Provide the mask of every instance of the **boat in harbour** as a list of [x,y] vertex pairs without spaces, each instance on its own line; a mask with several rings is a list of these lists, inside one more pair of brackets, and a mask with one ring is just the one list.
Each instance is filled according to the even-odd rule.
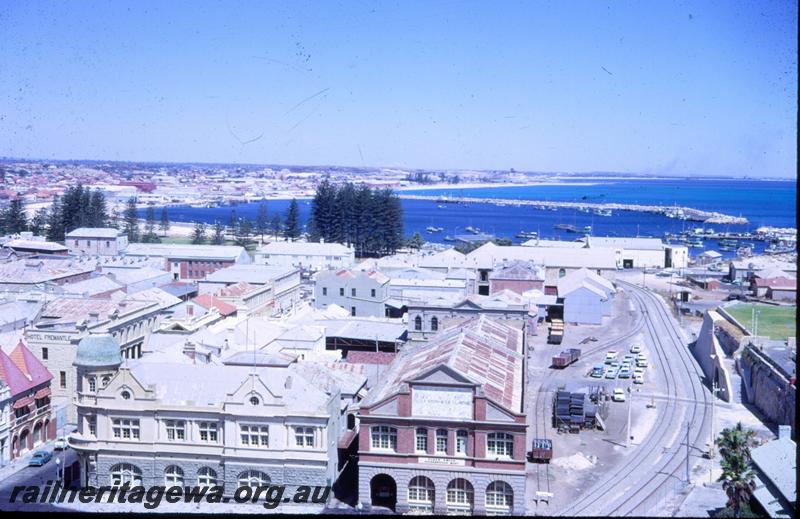
[[538,233],[534,231],[523,231],[521,232],[520,232],[515,235],[517,238],[526,239],[535,239],[538,237]]
[[429,233],[434,233],[443,231],[443,227],[428,226],[425,230]]
[[604,216],[608,217],[612,216],[612,212],[610,209],[598,208],[594,210],[594,214],[600,216]]
[[573,225],[567,224],[555,224],[554,227],[555,229],[562,230],[569,232],[578,232],[577,228]]
[[592,233],[592,226],[588,225],[585,225],[583,229],[583,233],[588,235]]
[[480,229],[472,226],[469,226],[465,228],[466,231],[472,234],[478,234],[480,233]]

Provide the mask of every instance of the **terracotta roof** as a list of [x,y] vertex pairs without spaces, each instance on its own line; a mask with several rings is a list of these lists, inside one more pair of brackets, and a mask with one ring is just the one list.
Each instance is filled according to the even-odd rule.
[[221,315],[226,316],[230,315],[236,312],[236,307],[213,296],[208,294],[204,294],[194,298],[191,301],[205,308],[210,310],[212,307],[217,309]]
[[388,365],[393,361],[396,355],[396,353],[386,352],[349,351],[345,362],[357,364],[367,364]]
[[797,280],[784,277],[777,277],[775,278],[756,278],[754,281],[755,285],[760,287],[781,288],[796,288]]
[[24,344],[21,340],[9,356],[0,348],[0,378],[9,388],[13,396],[52,379],[52,375]]
[[250,292],[257,287],[255,287],[246,281],[241,281],[237,283],[223,288],[217,291],[216,295],[223,297],[237,297]]

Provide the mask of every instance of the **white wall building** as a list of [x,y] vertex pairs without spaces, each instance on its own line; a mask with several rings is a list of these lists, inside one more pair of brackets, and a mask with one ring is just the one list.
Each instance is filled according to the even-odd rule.
[[254,253],[254,263],[273,266],[292,267],[315,271],[330,269],[350,268],[355,262],[355,255],[354,248],[337,243],[292,242],[288,241],[275,241],[261,247]]

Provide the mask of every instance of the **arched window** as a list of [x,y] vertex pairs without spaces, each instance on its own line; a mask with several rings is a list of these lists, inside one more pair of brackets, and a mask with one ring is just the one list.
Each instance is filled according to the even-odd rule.
[[252,488],[256,488],[269,485],[271,480],[267,474],[263,472],[254,470],[249,470],[239,474],[238,479],[238,483],[240,487],[248,486]]
[[559,269],[559,274],[558,272],[559,277],[564,277],[566,274],[566,270],[564,268],[560,268],[562,269]]
[[132,487],[142,485],[142,471],[137,466],[127,463],[121,463],[111,467],[110,472],[110,482],[111,486],[120,486],[127,482]]
[[511,515],[513,508],[513,489],[508,483],[501,481],[495,481],[488,485],[486,492],[486,507],[487,513],[498,515]]
[[513,455],[513,436],[506,433],[491,433],[487,435],[487,452],[489,456],[511,458]]
[[415,432],[415,450],[418,452],[427,452],[428,446],[428,430],[425,428],[417,428]]
[[109,376],[104,376],[102,379],[103,387],[107,386],[107,385],[110,381],[111,377]]
[[90,392],[96,392],[96,385],[97,387],[96,381],[96,377],[89,377],[88,380],[88,387]]
[[123,390],[120,394],[123,399],[128,400],[131,398],[131,394],[129,391],[125,390]]
[[417,476],[410,480],[408,488],[408,499],[409,511],[418,512],[432,512],[433,510],[435,495],[435,488],[434,484],[428,477],[422,476]]
[[416,316],[414,320],[414,327],[415,331],[420,331],[422,328],[422,320],[421,316]]
[[457,513],[455,514],[472,513],[474,500],[474,492],[472,484],[468,481],[462,478],[458,478],[451,481],[448,485],[446,493],[446,498],[447,512],[450,514]]
[[33,440],[34,446],[38,446],[43,441],[42,436],[42,423],[38,421],[35,425],[33,429]]
[[211,487],[217,485],[217,475],[216,471],[209,467],[202,467],[198,472],[198,485],[201,487]]
[[254,406],[258,406],[260,402],[259,398],[256,396],[251,396],[249,400],[249,403]]
[[439,321],[438,323],[438,318],[434,316],[434,317],[431,318],[431,331],[438,331]]
[[184,474],[183,470],[179,467],[175,465],[170,465],[164,470],[165,487],[178,486],[183,486],[184,480]]

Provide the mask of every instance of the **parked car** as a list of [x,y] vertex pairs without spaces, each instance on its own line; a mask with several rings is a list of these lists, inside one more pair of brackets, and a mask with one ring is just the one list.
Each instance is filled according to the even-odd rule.
[[635,354],[637,354],[641,352],[641,348],[638,344],[634,344],[630,349],[630,353]]
[[619,370],[618,377],[621,378],[626,378],[626,379],[631,377],[631,370],[627,367],[623,367]]
[[605,368],[604,364],[596,364],[592,369],[590,376],[594,378],[602,378],[604,375]]
[[621,388],[615,388],[612,397],[613,401],[618,402],[624,402],[625,400],[625,393],[623,389]]
[[28,466],[42,466],[51,460],[53,454],[49,451],[39,450],[34,452],[29,462]]
[[69,445],[67,436],[59,436],[55,441],[54,446],[54,450],[64,450],[69,448]]
[[633,382],[636,384],[643,384],[644,382],[644,378],[643,373],[635,373],[633,378]]
[[633,371],[634,376],[641,375],[643,376],[645,371],[646,370],[642,367],[636,366]]
[[614,351],[609,351],[606,355],[604,363],[609,364],[616,360],[618,356],[618,352]]
[[618,373],[618,369],[616,368],[611,368],[606,371],[605,376],[606,379],[614,379],[617,377]]

